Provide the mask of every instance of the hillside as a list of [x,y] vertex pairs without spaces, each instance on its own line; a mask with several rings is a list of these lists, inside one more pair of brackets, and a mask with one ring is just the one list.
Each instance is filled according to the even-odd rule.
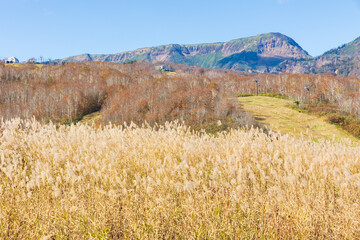
[[332,49],[326,52],[320,56],[313,59],[300,60],[288,60],[281,63],[272,72],[276,73],[280,72],[301,73],[330,73],[339,76],[343,77],[348,76],[355,76],[360,77],[360,37],[349,43],[343,45],[337,48]]
[[[357,118],[360,113],[360,95],[357,87],[359,83],[358,78],[338,78],[331,75],[271,74],[258,74],[220,69],[208,69],[177,64],[172,64],[173,74],[156,70],[156,65],[148,62],[139,62],[128,64],[101,62],[87,62],[85,63],[74,63],[54,66],[46,65],[39,67],[33,64],[23,64],[16,66],[0,64],[0,81],[2,85],[0,92],[0,114],[5,120],[19,117],[27,119],[35,116],[38,120],[46,122],[50,121],[69,124],[81,120],[85,115],[100,111],[100,117],[95,121],[104,125],[110,122],[120,124],[132,121],[141,124],[145,121],[154,124],[178,119],[195,128],[205,128],[210,131],[214,131],[232,126],[250,126],[254,124],[253,120],[239,108],[236,100],[226,97],[238,94],[253,94],[257,91],[254,79],[258,81],[259,93],[275,93],[287,96],[298,101],[300,105],[307,104],[311,98],[311,111],[344,114],[348,114],[355,121],[340,121],[345,129],[360,137],[360,130]],[[303,87],[312,85],[310,97]],[[222,125],[218,128],[217,121],[222,120]]]
[[155,47],[137,49],[137,50],[114,54],[84,54],[63,59],[56,61],[61,62],[79,62],[92,61],[115,62],[126,62],[136,60],[142,60],[151,62],[158,61],[162,62],[186,64],[192,66],[197,66],[209,68],[219,68],[262,73],[268,72],[277,74],[286,72],[289,73],[307,74],[328,73],[342,77],[349,76],[355,76],[360,77],[360,37],[351,42],[340,47],[330,50],[315,58],[311,56],[303,49],[291,38],[280,33],[267,33],[251,37],[236,39],[231,41],[219,43],[199,44],[184,45],[176,44],[172,44]]
[[333,72],[337,75],[342,76],[360,76],[360,37],[353,41],[340,47],[331,50],[323,54],[323,55],[316,59],[315,67],[318,73],[329,72]]
[[284,99],[262,96],[250,96],[248,97],[242,97],[238,98],[242,106],[242,108],[251,113],[255,118],[259,122],[268,128],[276,132],[280,131],[281,134],[287,134],[289,133],[296,136],[301,136],[310,137],[315,141],[322,139],[341,141],[345,139],[350,139],[355,142],[358,142],[359,140],[345,131],[333,125],[318,117],[303,113],[290,108],[292,101]]
[[105,54],[86,54],[70,57],[60,61],[74,61],[78,62],[91,61],[124,62],[135,60],[155,61],[170,62],[210,68],[221,68],[246,71],[268,72],[274,67],[285,60],[299,59],[309,59],[313,58],[292,39],[280,33],[268,33],[251,37],[238,39],[227,42],[220,43],[184,45],[174,44],[166,45],[155,47],[138,49],[134,51],[130,51],[121,53],[104,55]]

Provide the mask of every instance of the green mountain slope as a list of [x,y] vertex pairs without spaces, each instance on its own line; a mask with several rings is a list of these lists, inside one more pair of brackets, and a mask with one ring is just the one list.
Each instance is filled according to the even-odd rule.
[[311,59],[313,58],[292,39],[280,33],[268,33],[251,37],[238,39],[223,43],[201,44],[184,45],[174,44],[148,48],[144,48],[116,54],[110,54],[106,55],[86,54],[70,57],[60,61],[96,61],[123,62],[135,60],[155,61],[172,62],[210,68],[222,68],[238,70],[265,72],[269,71],[280,63],[286,60],[292,60]]
[[284,72],[293,73],[304,73],[308,74],[319,73],[329,73],[340,76],[356,76],[360,78],[360,38],[342,46],[331,50],[316,58],[312,57],[304,50],[291,38],[280,33],[267,33],[251,37],[242,38],[220,43],[182,45],[176,44],[163,45],[157,47],[143,48],[132,51],[114,54],[84,54],[63,59],[58,61],[74,61],[78,62],[89,61],[125,62],[134,60],[155,61],[184,64],[209,68],[221,68],[244,71],[265,73],[263,72],[278,73]]
[[316,59],[315,66],[318,72],[332,72],[337,75],[344,76],[360,76],[360,38],[358,38],[353,41],[340,47],[336,48],[324,53],[323,55]]
[[277,68],[273,69],[274,73],[282,72],[301,73],[330,73],[339,76],[343,77],[348,76],[356,76],[360,78],[360,38],[358,38],[353,41],[349,43],[333,49],[326,52],[320,56],[313,59],[299,60],[287,60],[279,64]]

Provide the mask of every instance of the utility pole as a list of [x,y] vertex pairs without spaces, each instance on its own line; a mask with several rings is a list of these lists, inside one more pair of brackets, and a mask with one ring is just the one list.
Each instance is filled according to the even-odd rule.
[[312,103],[311,102],[311,94],[310,96],[311,87],[309,86],[305,86],[307,87],[303,87],[308,91],[308,96],[309,96],[308,100],[308,104]]
[[258,96],[258,80],[254,80],[256,83],[256,96]]

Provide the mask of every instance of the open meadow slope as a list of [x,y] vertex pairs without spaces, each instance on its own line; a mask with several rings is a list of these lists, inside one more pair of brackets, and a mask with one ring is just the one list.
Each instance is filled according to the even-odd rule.
[[247,111],[254,115],[255,119],[266,127],[274,131],[279,131],[283,134],[291,133],[297,136],[303,135],[309,137],[316,141],[320,138],[340,140],[348,138],[354,141],[359,141],[359,140],[340,128],[327,122],[323,119],[290,108],[292,101],[284,99],[262,96],[250,96],[248,97],[242,97],[238,98],[243,108]]
[[184,126],[174,123],[155,128],[130,126],[126,127],[109,126],[97,128],[85,125],[59,126],[31,121],[21,121],[17,119],[0,124],[0,239],[211,239],[360,239],[360,145],[352,146],[335,142],[320,140],[316,142],[286,135],[266,134],[258,130],[233,130],[214,136],[206,134],[192,133]]

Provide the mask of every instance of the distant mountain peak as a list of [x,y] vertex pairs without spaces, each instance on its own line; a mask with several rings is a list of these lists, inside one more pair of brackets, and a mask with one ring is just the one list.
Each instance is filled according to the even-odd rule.
[[114,54],[86,54],[70,57],[58,61],[78,61],[76,62],[91,61],[125,62],[133,60],[171,62],[209,68],[221,68],[237,70],[257,72],[261,73],[266,72],[277,73],[281,72],[304,73],[319,73],[326,72],[342,76],[352,75],[356,76],[360,76],[360,37],[349,43],[337,48],[331,50],[316,58],[311,56],[293,39],[279,32],[270,32],[254,36],[235,39],[227,42],[208,43],[198,44],[173,44],[163,45],[155,47],[141,48],[131,51]]

